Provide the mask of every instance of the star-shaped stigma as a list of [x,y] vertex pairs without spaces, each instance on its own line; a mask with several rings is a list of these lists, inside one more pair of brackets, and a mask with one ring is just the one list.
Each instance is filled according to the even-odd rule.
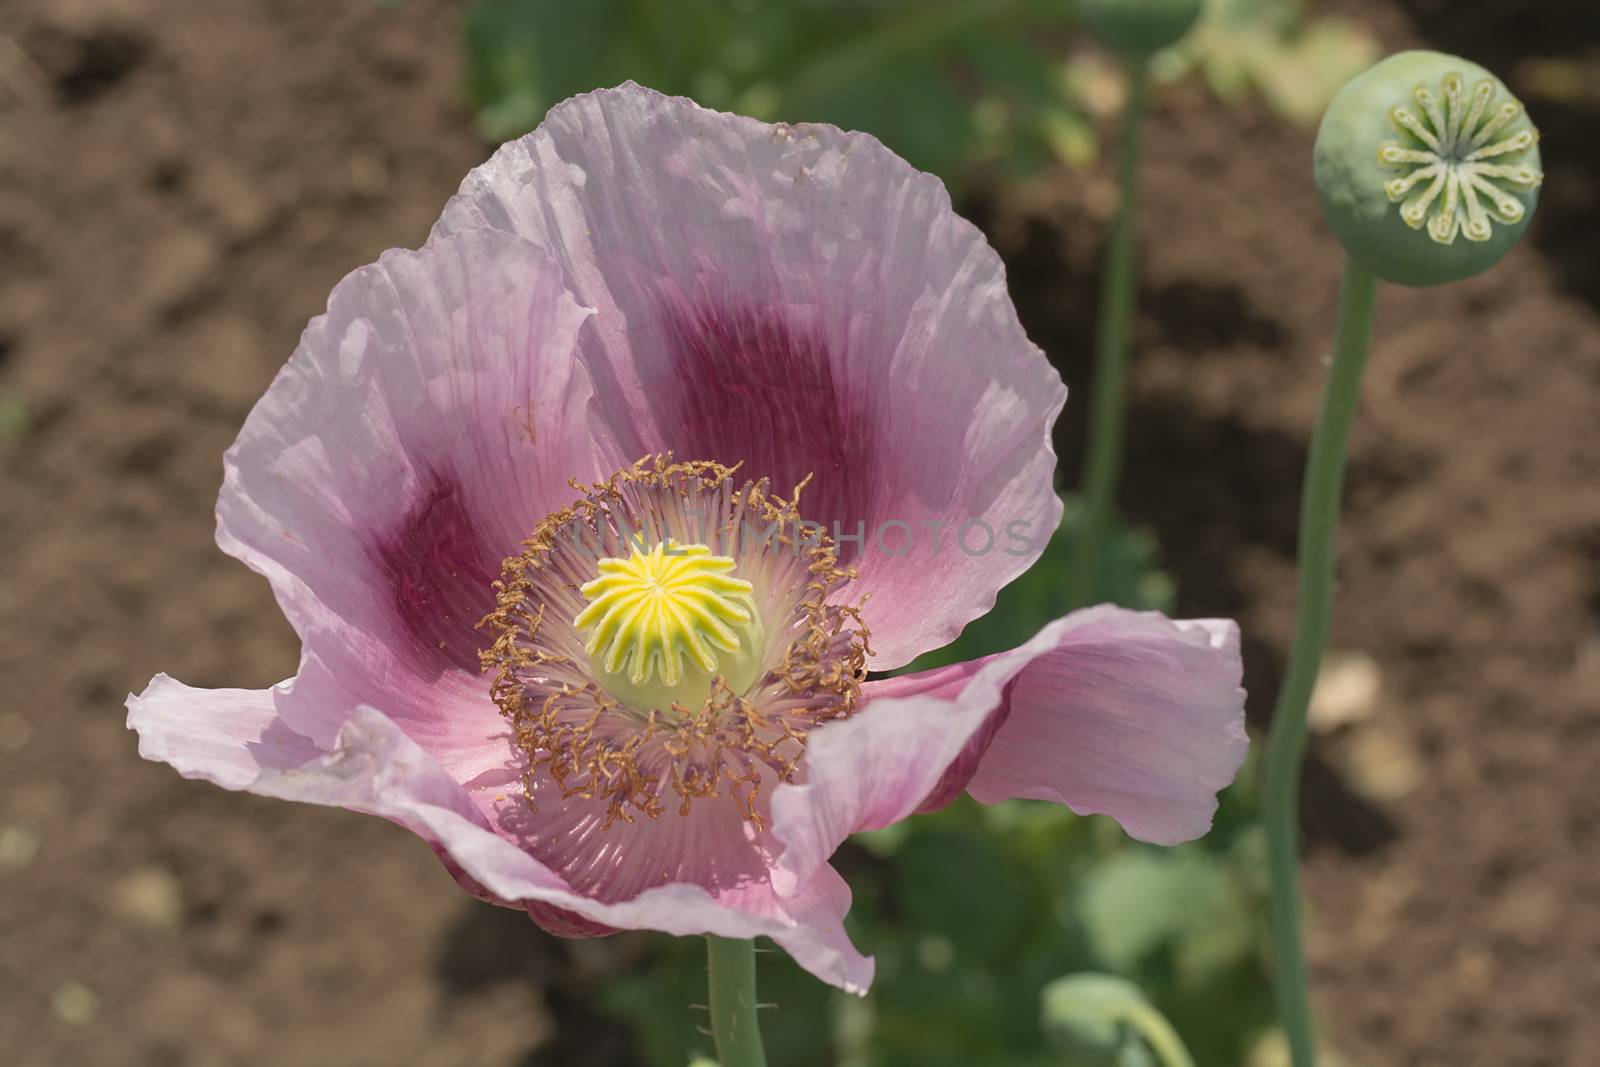
[[587,648],[603,675],[625,672],[635,687],[650,682],[657,673],[663,686],[678,686],[683,673],[685,656],[707,674],[717,671],[720,654],[737,654],[751,644],[750,635],[739,636],[755,619],[751,582],[734,577],[735,559],[713,554],[707,546],[666,540],[652,546],[636,543],[628,559],[606,558],[598,561],[599,576],[580,587],[588,605],[574,620],[574,626],[590,632]]
[[1411,143],[1389,140],[1380,145],[1379,156],[1381,163],[1410,171],[1384,184],[1389,200],[1401,203],[1400,216],[1413,230],[1425,227],[1433,241],[1452,244],[1458,233],[1473,241],[1487,241],[1492,235],[1492,220],[1514,225],[1526,215],[1526,205],[1505,188],[1532,189],[1543,181],[1542,171],[1525,162],[1507,163],[1494,161],[1530,150],[1538,141],[1538,132],[1529,126],[1497,142],[1494,136],[1523,113],[1521,103],[1509,98],[1492,111],[1488,110],[1497,88],[1491,80],[1479,81],[1467,100],[1461,75],[1452,72],[1443,79],[1444,103],[1424,85],[1413,92],[1422,113],[1421,117],[1402,105],[1392,109],[1389,118],[1398,131],[1410,135]]

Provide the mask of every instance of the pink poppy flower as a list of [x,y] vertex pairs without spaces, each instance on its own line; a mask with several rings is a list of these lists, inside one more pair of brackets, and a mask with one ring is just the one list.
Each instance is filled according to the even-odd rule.
[[128,705],[143,755],[224,787],[381,815],[427,839],[460,886],[570,937],[634,928],[774,939],[820,979],[861,992],[873,971],[842,930],[850,891],[827,861],[845,837],[943,804],[965,789],[983,803],[1030,796],[1113,816],[1135,837],[1169,843],[1201,835],[1245,751],[1236,627],[1098,607],[1054,622],[1016,651],[923,674],[868,680],[952,639],[1035,559],[1060,517],[1050,433],[1066,390],[1017,323],[998,256],[952,209],[943,187],[866,136],[823,126],[770,126],[629,85],[572,99],[469,175],[422,250],[389,252],[341,281],[227,454],[218,512],[218,545],[267,577],[304,647],[297,676],[267,690],[196,690],[161,674]]

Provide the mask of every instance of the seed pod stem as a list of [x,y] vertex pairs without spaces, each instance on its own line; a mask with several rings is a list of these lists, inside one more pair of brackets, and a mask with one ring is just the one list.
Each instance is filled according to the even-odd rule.
[[1309,705],[1330,628],[1336,568],[1336,544],[1348,441],[1370,348],[1378,278],[1347,257],[1342,282],[1332,363],[1311,445],[1302,492],[1297,551],[1299,581],[1296,629],[1286,674],[1273,715],[1264,771],[1262,809],[1267,831],[1274,980],[1281,1023],[1289,1042],[1293,1067],[1313,1067],[1314,1055],[1306,970],[1300,931],[1300,895],[1298,873],[1298,800]]
[[1371,342],[1378,279],[1409,286],[1429,286],[1472,277],[1497,263],[1526,230],[1542,179],[1536,131],[1522,106],[1490,71],[1459,57],[1424,50],[1392,55],[1346,83],[1330,104],[1317,134],[1314,174],[1323,212],[1346,253],[1333,360],[1307,462],[1299,520],[1297,625],[1288,665],[1273,717],[1264,770],[1262,804],[1267,833],[1275,992],[1294,1067],[1313,1067],[1315,1057],[1300,925],[1298,866],[1298,797],[1310,702],[1331,623],[1337,534],[1348,440]]

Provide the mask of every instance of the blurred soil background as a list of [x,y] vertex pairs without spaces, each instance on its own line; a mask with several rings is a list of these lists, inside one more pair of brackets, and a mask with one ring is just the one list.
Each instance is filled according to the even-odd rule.
[[[648,949],[646,937],[560,943],[517,916],[461,896],[424,844],[381,821],[227,793],[138,760],[121,701],[160,670],[200,686],[266,686],[294,672],[298,647],[263,581],[214,549],[211,516],[224,450],[336,280],[391,245],[417,245],[466,170],[488,154],[465,100],[455,11],[439,3],[6,0],[0,14],[0,724],[0,1061],[44,1065],[631,1064],[627,1033],[593,1014],[594,990]],[[1489,276],[1438,292],[1385,291],[1350,476],[1337,627],[1306,791],[1311,948],[1318,1010],[1331,1043],[1359,1067],[1533,1067],[1590,1063],[1600,1043],[1600,708],[1600,147],[1594,111],[1532,94],[1525,58],[1579,57],[1600,48],[1600,32],[1583,3],[1344,0],[1319,6],[1357,19],[1389,49],[1429,42],[1505,73],[1542,127],[1548,180],[1530,240]],[[1150,127],[1127,513],[1156,531],[1187,616],[1234,615],[1245,627],[1253,717],[1266,716],[1290,632],[1296,493],[1333,318],[1339,259],[1308,182],[1311,135],[1251,103],[1225,107],[1191,81],[1160,92]],[[1084,397],[1102,239],[1116,197],[1106,161],[966,202],[1007,260],[1022,320]],[[1059,443],[1071,479],[1082,430],[1083,403],[1069,403]]]

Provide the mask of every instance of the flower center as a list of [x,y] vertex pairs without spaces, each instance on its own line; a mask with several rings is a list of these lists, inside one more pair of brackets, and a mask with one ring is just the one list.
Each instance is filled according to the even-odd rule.
[[734,803],[744,819],[760,828],[770,787],[799,775],[809,730],[855,712],[870,650],[857,605],[839,602],[855,572],[840,566],[832,539],[807,535],[799,510],[800,485],[785,499],[771,492],[765,479],[736,484],[733,469],[709,462],[674,462],[669,455],[650,455],[592,486],[574,485],[581,497],[538,523],[520,553],[506,560],[496,590],[497,609],[482,621],[491,641],[479,656],[492,677],[491,692],[528,763],[523,782],[527,803],[593,804],[603,827],[715,800]]
[[1399,132],[1410,135],[1410,142],[1386,141],[1379,148],[1380,163],[1410,171],[1386,183],[1385,190],[1391,202],[1401,203],[1400,216],[1413,229],[1427,228],[1428,235],[1439,244],[1452,244],[1459,232],[1472,241],[1488,241],[1492,235],[1492,220],[1514,225],[1524,217],[1525,205],[1504,187],[1530,189],[1543,182],[1542,172],[1525,162],[1507,163],[1505,157],[1528,152],[1538,142],[1538,132],[1528,127],[1495,142],[1496,134],[1522,114],[1522,105],[1512,98],[1490,112],[1488,107],[1497,89],[1490,80],[1479,81],[1468,101],[1461,75],[1452,72],[1443,79],[1444,104],[1424,85],[1413,91],[1422,116],[1401,105],[1391,110],[1389,119]]
[[636,542],[627,560],[608,556],[598,561],[599,576],[579,587],[588,604],[573,620],[578,630],[587,632],[586,650],[597,682],[613,697],[643,711],[703,706],[718,675],[735,695],[744,693],[760,675],[763,633],[750,582],[734,577],[735,559],[713,554],[708,546],[668,539],[647,548]]

